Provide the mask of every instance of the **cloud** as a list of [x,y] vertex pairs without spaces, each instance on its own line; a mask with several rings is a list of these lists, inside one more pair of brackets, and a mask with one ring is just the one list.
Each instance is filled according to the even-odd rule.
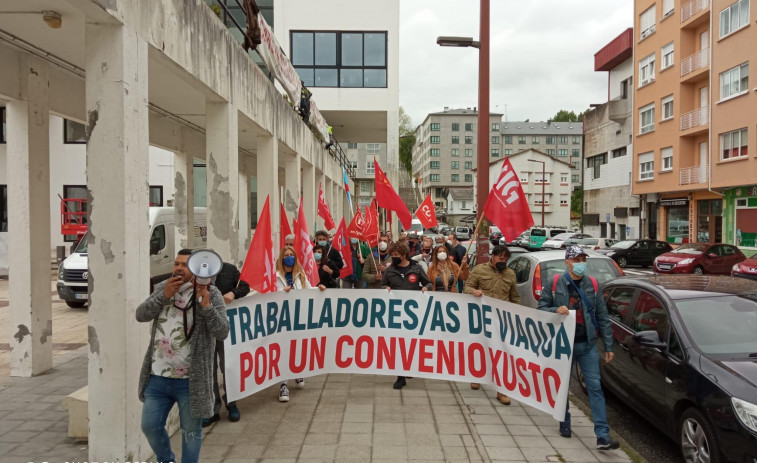
[[[561,109],[584,111],[590,104],[605,102],[607,93],[607,73],[594,71],[594,54],[633,23],[633,2],[629,0],[551,0],[505,1],[491,1],[490,58],[490,104],[492,112],[507,113],[508,120],[545,120]],[[413,0],[400,0],[400,103],[416,124],[420,124],[428,113],[442,110],[444,106],[455,107],[477,107],[478,51],[472,48],[443,48],[436,45],[436,38],[441,35],[479,37],[479,1],[436,0],[432,3]]]

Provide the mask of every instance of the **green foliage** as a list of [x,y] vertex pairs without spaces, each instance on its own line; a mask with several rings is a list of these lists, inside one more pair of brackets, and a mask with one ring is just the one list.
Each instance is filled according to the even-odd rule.
[[571,217],[581,217],[582,213],[583,205],[583,186],[579,186],[572,192],[571,199]]
[[561,108],[550,120],[553,122],[581,122],[583,117],[584,112],[580,112],[577,114],[572,111],[568,111]]
[[399,160],[401,165],[405,167],[408,175],[412,177],[412,150],[415,143],[415,133],[411,118],[404,110],[401,106],[399,109]]

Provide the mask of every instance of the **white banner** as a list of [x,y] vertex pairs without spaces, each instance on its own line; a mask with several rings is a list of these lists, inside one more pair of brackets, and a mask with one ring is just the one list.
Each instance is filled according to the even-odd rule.
[[315,128],[322,138],[324,142],[328,143],[330,139],[328,129],[328,125],[324,118],[316,106],[315,102],[311,97],[310,102],[310,109],[309,122],[311,127]]
[[397,375],[493,385],[499,391],[521,402],[546,412],[559,420],[563,419],[567,402],[575,326],[575,315],[564,316],[536,310],[491,298],[449,293],[375,290],[326,290],[310,289],[249,296],[228,304],[230,332],[225,342],[226,387],[229,401],[238,400],[282,381],[330,373]]
[[282,51],[280,46],[274,35],[272,30],[264,19],[262,14],[258,14],[257,17],[261,35],[261,43],[257,46],[256,50],[263,60],[267,68],[272,74],[282,85],[292,101],[293,105],[297,107],[299,103],[301,95],[301,79],[287,57]]

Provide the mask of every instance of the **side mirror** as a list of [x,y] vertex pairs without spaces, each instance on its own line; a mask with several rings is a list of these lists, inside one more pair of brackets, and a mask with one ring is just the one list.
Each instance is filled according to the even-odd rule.
[[633,337],[634,341],[641,346],[649,348],[657,349],[661,351],[667,347],[666,343],[660,340],[658,332],[653,330],[649,330],[636,333]]
[[159,253],[160,249],[160,245],[159,241],[151,241],[150,244],[150,255],[156,255]]

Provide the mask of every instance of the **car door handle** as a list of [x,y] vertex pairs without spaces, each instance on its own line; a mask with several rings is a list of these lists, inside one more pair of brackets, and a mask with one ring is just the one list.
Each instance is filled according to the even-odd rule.
[[619,346],[623,349],[627,351],[630,351],[630,347],[624,343],[619,343]]

